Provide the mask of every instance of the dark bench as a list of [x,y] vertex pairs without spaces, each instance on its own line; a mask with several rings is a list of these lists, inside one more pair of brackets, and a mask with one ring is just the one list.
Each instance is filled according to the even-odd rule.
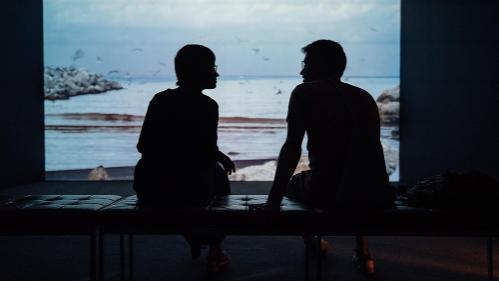
[[[417,208],[399,205],[384,210],[359,213],[351,210],[324,210],[308,208],[302,204],[286,198],[282,202],[280,213],[272,215],[250,212],[249,205],[266,202],[267,195],[231,195],[215,199],[210,206],[205,209],[170,210],[164,209],[142,209],[138,207],[136,196],[127,197],[104,208],[101,215],[102,234],[121,234],[121,251],[128,247],[129,279],[133,280],[133,235],[144,234],[178,234],[191,231],[210,233],[221,233],[229,235],[304,235],[309,234],[321,236],[359,235],[380,236],[390,235],[405,236],[476,236],[487,237],[487,251],[489,280],[493,280],[492,237],[497,235],[499,223],[492,219],[494,214],[485,217],[482,213],[464,212],[447,212],[423,208]],[[306,249],[305,277],[309,278],[309,249]],[[321,261],[317,258],[316,269],[316,279],[321,280]],[[125,260],[122,255],[122,274],[124,274]],[[128,243],[125,243],[124,235],[128,236]]]
[[[90,235],[91,264],[91,280],[101,280],[103,275],[102,245],[106,234],[120,234],[121,266],[122,278],[125,278],[126,260],[129,264],[128,275],[131,281],[133,274],[133,235],[144,234],[182,234],[188,232],[222,233],[228,235],[304,235],[309,234],[321,236],[355,235],[442,236],[476,236],[487,237],[487,251],[489,280],[493,280],[493,272],[492,237],[497,235],[499,224],[494,218],[495,214],[474,213],[469,211],[463,212],[448,212],[397,205],[389,209],[359,213],[351,210],[323,210],[310,208],[289,199],[284,199],[281,208],[281,213],[272,215],[250,212],[249,205],[266,202],[266,195],[233,195],[217,198],[206,208],[165,209],[151,208],[138,208],[136,196],[123,198],[119,196],[107,195],[44,195],[40,196],[28,196],[0,201],[0,218],[3,224],[0,234],[7,235],[18,234],[29,235],[41,234],[64,235]],[[305,275],[309,276],[310,263],[309,255],[310,249],[306,248]],[[316,268],[316,278],[321,280],[321,261],[317,259]],[[128,251],[128,259],[124,256]]]
[[2,224],[0,231],[0,235],[79,235],[88,236],[90,241],[89,246],[90,258],[89,265],[91,281],[99,279],[100,249],[102,245],[98,243],[100,235],[98,222],[99,210],[117,201],[123,197],[112,195],[27,195],[22,197],[4,198],[0,202],[0,220]]

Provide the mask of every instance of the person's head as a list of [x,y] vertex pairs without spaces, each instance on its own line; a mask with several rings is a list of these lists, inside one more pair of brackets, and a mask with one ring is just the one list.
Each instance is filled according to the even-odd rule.
[[305,81],[309,81],[323,79],[340,79],[346,67],[346,56],[341,45],[335,41],[322,39],[313,42],[302,48],[305,55],[303,63],[303,68],[300,73],[303,77]]
[[216,87],[217,77],[219,76],[216,70],[215,59],[215,54],[208,48],[202,45],[188,44],[181,48],[177,53],[175,57],[175,70],[177,78],[177,85],[186,87],[202,89],[212,89]]

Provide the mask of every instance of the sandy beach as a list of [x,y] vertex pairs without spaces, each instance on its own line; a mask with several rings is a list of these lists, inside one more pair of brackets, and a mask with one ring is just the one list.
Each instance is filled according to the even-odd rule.
[[[80,181],[84,181],[88,180],[88,176],[92,169],[76,169],[74,170],[46,171],[46,176],[46,180],[59,180]],[[109,180],[133,180],[134,166],[125,166],[121,167],[104,167],[109,176]],[[257,166],[262,165],[270,161],[274,161],[277,159],[260,159],[256,160],[238,160],[234,161],[237,170],[252,166]]]

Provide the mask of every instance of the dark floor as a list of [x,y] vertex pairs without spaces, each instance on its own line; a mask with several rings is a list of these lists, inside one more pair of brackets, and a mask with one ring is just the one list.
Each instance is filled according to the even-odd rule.
[[[372,277],[365,277],[352,266],[350,260],[354,245],[354,237],[327,237],[333,248],[332,253],[323,265],[324,280],[373,280],[400,281],[421,280],[425,281],[468,280],[487,280],[486,270],[485,239],[464,237],[453,238],[431,237],[370,237],[371,249],[377,263],[377,273]],[[0,254],[1,258],[0,281],[61,280],[88,280],[89,258],[89,238],[82,236],[2,236],[0,240]],[[304,280],[304,249],[302,239],[298,237],[263,237],[231,236],[226,239],[225,246],[231,257],[230,269],[213,280]],[[135,236],[135,280],[204,280],[204,259],[191,261],[187,245],[180,236],[148,236]],[[131,182],[46,182],[0,191],[0,195],[43,194],[114,194],[125,195],[132,194]],[[118,240],[116,236],[105,236],[105,270],[106,280],[120,280],[118,275],[119,255]],[[233,183],[234,194],[266,194],[270,183]],[[499,262],[495,262],[495,266],[499,269]],[[498,247],[494,251],[497,256]]]

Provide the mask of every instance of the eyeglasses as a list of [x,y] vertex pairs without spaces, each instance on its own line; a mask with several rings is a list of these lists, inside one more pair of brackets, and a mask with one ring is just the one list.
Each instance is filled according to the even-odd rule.
[[213,70],[216,72],[218,68],[218,65],[214,65]]

